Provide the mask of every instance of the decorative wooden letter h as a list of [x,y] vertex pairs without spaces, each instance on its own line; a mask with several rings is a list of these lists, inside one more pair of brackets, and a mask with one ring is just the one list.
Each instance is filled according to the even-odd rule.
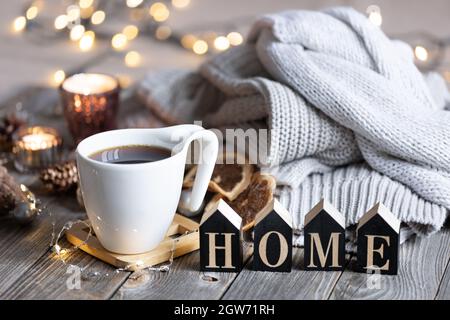
[[255,218],[254,237],[254,249],[253,270],[266,271],[290,272],[292,265],[292,226],[291,217],[288,211],[274,198]]
[[304,231],[304,258],[305,270],[321,270],[330,271],[343,270],[345,258],[345,219],[342,214],[329,203],[323,199],[305,216]]
[[200,267],[201,271],[234,272],[239,272],[242,268],[242,253],[241,230],[242,218],[224,201],[221,198],[214,207],[203,215],[199,230],[200,232]]
[[398,263],[399,240],[398,238],[400,226],[400,222],[383,204],[378,203],[363,216],[359,220],[357,228],[357,259],[359,272],[377,272],[381,274],[397,275]]

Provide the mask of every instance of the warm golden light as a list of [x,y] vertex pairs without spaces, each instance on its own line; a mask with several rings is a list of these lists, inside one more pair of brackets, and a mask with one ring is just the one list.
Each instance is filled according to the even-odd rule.
[[127,40],[131,40],[135,39],[138,35],[139,33],[139,29],[134,25],[128,25],[123,29],[122,33],[126,36]]
[[165,40],[171,36],[172,31],[170,27],[166,26],[160,26],[156,29],[155,33],[155,37],[159,40]]
[[243,43],[243,38],[241,34],[237,32],[230,32],[227,36],[227,38],[232,46],[237,46]]
[[128,42],[128,41],[127,37],[123,34],[122,33],[118,33],[113,36],[111,42],[112,47],[117,50],[123,50],[126,46]]
[[415,47],[414,52],[415,55],[418,60],[423,61],[427,61],[429,56],[428,51],[425,47],[419,45]]
[[130,76],[124,74],[120,75],[121,74],[117,75],[119,82],[121,88],[125,88],[129,87],[132,83],[133,82]]
[[32,6],[28,8],[26,12],[26,17],[28,20],[32,20],[36,18],[38,14],[39,11],[37,6]]
[[181,40],[181,43],[184,48],[188,49],[192,49],[197,39],[194,35],[190,34],[186,34],[188,35],[183,36]]
[[80,16],[80,9],[79,7],[75,5],[72,5],[67,8],[67,16],[69,21],[73,21],[77,20]]
[[126,66],[131,67],[136,67],[140,65],[141,61],[141,56],[138,52],[134,51],[129,51],[125,56],[125,62]]
[[162,22],[168,19],[170,12],[165,4],[160,2],[155,2],[157,3],[152,4],[149,10],[149,14],[153,17],[154,20],[158,22]]
[[450,83],[450,71],[445,71],[444,73],[444,77],[446,81]]
[[183,8],[187,7],[190,3],[190,0],[172,0],[172,5],[177,8]]
[[79,7],[83,9],[85,9],[91,7],[93,4],[94,0],[80,0],[79,3]]
[[99,10],[97,11],[96,11],[92,14],[91,19],[92,24],[97,25],[103,23],[106,17],[105,11]]
[[370,22],[379,27],[382,25],[382,19],[381,10],[379,6],[375,5],[371,5],[366,9],[367,15],[368,13],[368,18]]
[[222,51],[226,50],[230,47],[230,43],[227,37],[222,36],[218,36],[214,41],[214,46],[217,50]]
[[135,8],[140,5],[143,1],[144,0],[127,0],[126,3],[129,8]]
[[70,34],[70,38],[72,41],[76,41],[80,40],[83,35],[85,31],[85,27],[81,25],[75,25],[71,30]]
[[156,11],[165,10],[167,9],[166,5],[160,2],[155,2],[157,3],[152,4],[149,10],[149,14],[152,16],[156,14],[158,12]]
[[35,132],[31,133],[27,135],[23,136],[19,142],[20,146],[27,150],[34,150],[32,151],[47,149],[53,146],[57,143],[57,137],[53,134],[38,130],[37,126]]
[[56,17],[54,22],[54,26],[57,30],[61,30],[67,27],[68,23],[68,19],[66,15],[60,15]]
[[373,24],[377,26],[381,26],[382,24],[382,17],[380,13],[378,12],[371,12],[369,15],[369,19]]
[[60,85],[65,79],[66,75],[64,71],[62,70],[57,70],[53,75],[53,83],[56,85]]
[[193,52],[199,55],[201,55],[205,54],[208,50],[208,44],[203,40],[196,40],[192,48]]
[[79,42],[79,46],[80,50],[84,52],[88,51],[93,47],[95,40],[95,33],[92,31],[88,31],[84,33]]
[[80,15],[82,19],[89,19],[92,15],[94,11],[94,7],[87,7],[89,8],[82,9]]
[[26,26],[27,22],[26,18],[24,16],[20,16],[16,18],[15,19],[13,22],[13,27],[14,31],[19,32],[24,30]]

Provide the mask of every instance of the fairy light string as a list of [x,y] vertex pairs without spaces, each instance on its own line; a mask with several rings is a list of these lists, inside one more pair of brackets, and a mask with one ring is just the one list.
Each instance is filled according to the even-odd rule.
[[[54,219],[52,222],[52,230],[50,243],[50,247],[56,258],[64,264],[62,265],[75,267],[79,269],[82,277],[86,280],[97,278],[107,278],[113,275],[121,272],[144,271],[169,272],[174,260],[174,256],[177,244],[182,236],[184,236],[196,231],[187,231],[177,237],[172,239],[172,246],[168,262],[159,266],[150,266],[144,267],[144,262],[139,260],[134,264],[130,264],[121,268],[117,268],[112,272],[101,272],[97,270],[91,270],[86,267],[82,267],[72,264],[67,263],[67,260],[70,254],[78,250],[88,243],[89,239],[94,235],[93,232],[92,225],[86,220],[76,219],[78,220],[67,221],[62,227],[59,232],[56,232],[56,223]],[[65,248],[61,247],[60,240],[64,235],[66,231],[72,228],[75,224],[83,224],[88,230],[86,237],[80,244]],[[49,216],[52,216],[49,210],[48,211]]]
[[[130,68],[135,68],[141,65],[142,60],[139,52],[133,50],[128,52],[128,48],[135,39],[140,36],[146,36],[164,42],[174,44],[197,55],[203,55],[213,52],[221,52],[242,44],[244,40],[243,35],[236,30],[237,21],[248,21],[254,17],[242,17],[242,19],[234,19],[232,24],[219,26],[203,26],[199,29],[219,29],[223,32],[175,32],[167,23],[174,12],[189,12],[189,8],[194,0],[128,0],[124,1],[84,0],[61,1],[58,11],[45,19],[46,13],[50,10],[46,0],[34,0],[29,2],[23,7],[21,15],[13,19],[11,24],[13,32],[17,34],[26,33],[41,35],[30,39],[39,43],[45,43],[45,38],[50,40],[68,38],[77,43],[78,49],[81,53],[93,50],[98,39],[109,41],[111,50],[123,53],[123,60],[125,65]],[[446,50],[450,45],[450,38],[440,39],[423,32],[412,32],[392,37],[404,40],[411,44],[416,64],[421,69],[425,71],[435,70],[444,67],[445,70],[441,70],[446,80],[450,82],[447,69],[443,65]],[[370,4],[366,10],[367,19],[376,26],[382,28],[383,18],[381,7],[375,4]],[[125,12],[128,17],[126,26],[112,34],[104,31],[101,27],[110,20],[123,17]],[[64,79],[59,69],[53,76],[51,83],[57,87]]]
[[[243,41],[242,35],[232,27],[227,27],[224,33],[218,34],[213,38],[208,38],[200,34],[194,35],[198,43],[194,43],[188,48],[182,44],[182,38],[188,34],[178,34],[165,24],[170,18],[173,11],[182,11],[187,10],[193,0],[162,0],[158,1],[128,0],[123,2],[95,0],[61,1],[61,8],[56,16],[47,17],[48,6],[44,0],[34,0],[24,7],[21,15],[15,18],[12,23],[12,28],[15,33],[30,32],[35,32],[44,38],[51,39],[58,39],[66,37],[73,41],[78,43],[78,47],[81,52],[89,51],[94,48],[96,39],[109,39],[111,48],[118,51],[126,50],[130,42],[140,34],[152,37],[157,40],[175,43],[181,47],[191,51],[196,54],[201,55],[211,51],[223,51],[233,46],[240,45]],[[113,34],[104,33],[99,27],[110,19],[119,16],[123,12],[127,12],[131,22],[123,29]]]

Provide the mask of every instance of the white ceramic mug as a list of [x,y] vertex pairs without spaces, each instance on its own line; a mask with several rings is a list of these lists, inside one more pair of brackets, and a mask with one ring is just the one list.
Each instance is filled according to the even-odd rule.
[[[134,254],[146,252],[156,247],[163,239],[174,217],[180,196],[186,160],[190,143],[195,140],[199,142],[201,149],[200,161],[189,205],[193,211],[199,208],[205,195],[217,157],[218,147],[218,139],[214,133],[196,125],[180,125],[171,127],[152,129],[125,129],[108,131],[90,136],[79,143],[76,152],[76,156],[82,194],[87,213],[96,235],[103,246],[110,251],[123,254]],[[166,148],[172,151],[172,155],[165,159],[152,162],[133,164],[118,164],[102,162],[89,158],[93,154],[101,150],[128,145],[146,145]]]

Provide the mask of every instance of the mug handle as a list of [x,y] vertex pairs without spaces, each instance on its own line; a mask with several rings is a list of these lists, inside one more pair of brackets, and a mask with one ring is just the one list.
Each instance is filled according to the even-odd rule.
[[192,191],[189,202],[187,205],[190,211],[197,211],[201,206],[209,184],[215,165],[217,158],[219,145],[217,136],[212,131],[206,130],[202,127],[195,125],[186,125],[182,126],[184,130],[192,132],[183,142],[183,148],[186,153],[192,141],[198,141],[200,145],[200,153],[198,165]]

